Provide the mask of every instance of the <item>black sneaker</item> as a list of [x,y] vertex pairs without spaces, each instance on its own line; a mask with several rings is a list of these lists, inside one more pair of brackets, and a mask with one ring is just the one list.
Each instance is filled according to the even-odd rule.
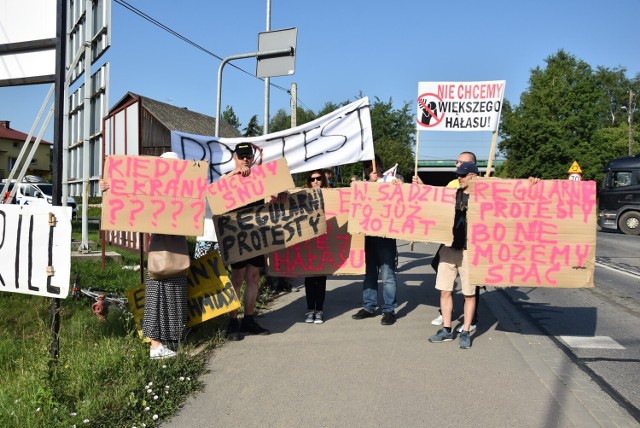
[[237,318],[231,318],[227,327],[227,333],[226,331],[227,340],[232,341],[237,341],[242,340],[242,336],[241,336],[239,331],[240,327],[240,324]]
[[384,312],[381,320],[381,324],[384,325],[393,325],[396,321],[395,314],[392,312],[386,312],[385,314]]
[[363,308],[353,315],[352,314],[352,319],[360,320],[366,318],[375,317],[375,313],[370,312],[366,310]]
[[270,331],[260,326],[253,318],[253,316],[245,316],[242,321],[240,327],[240,332],[255,335],[269,335]]

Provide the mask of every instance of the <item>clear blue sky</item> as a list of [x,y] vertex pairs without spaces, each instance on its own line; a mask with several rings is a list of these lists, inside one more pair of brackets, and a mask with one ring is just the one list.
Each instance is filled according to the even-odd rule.
[[[544,65],[544,59],[562,49],[595,67],[626,67],[628,78],[640,73],[640,0],[622,0],[605,4],[591,0],[544,0],[533,2],[499,0],[448,2],[421,2],[413,0],[397,0],[393,2],[363,2],[331,0],[308,2],[289,0],[272,0],[271,30],[298,27],[296,73],[291,77],[274,77],[271,82],[288,89],[293,81],[298,85],[299,105],[317,111],[327,102],[354,100],[361,94],[386,101],[392,98],[396,108],[409,101],[413,107],[419,81],[461,81],[506,80],[506,99],[515,104],[527,86],[531,68]],[[129,91],[209,115],[215,116],[216,84],[219,60],[191,46],[136,15],[114,1],[112,8],[112,46],[98,64],[106,60],[111,64],[110,107]],[[236,0],[227,2],[204,0],[127,0],[135,7],[222,58],[256,51],[258,34],[266,29],[266,0]],[[244,59],[232,62],[250,74],[243,73],[227,65],[223,75],[222,106],[232,105],[244,127],[254,113],[263,121],[264,84],[254,77],[255,59]],[[491,133],[421,132],[419,159],[453,159],[462,150],[473,150],[482,158],[488,157]],[[49,85],[0,87],[0,119],[10,120],[14,129],[29,132]],[[271,88],[271,115],[281,108],[289,110],[290,96],[280,89]],[[51,140],[52,125],[45,136]]]

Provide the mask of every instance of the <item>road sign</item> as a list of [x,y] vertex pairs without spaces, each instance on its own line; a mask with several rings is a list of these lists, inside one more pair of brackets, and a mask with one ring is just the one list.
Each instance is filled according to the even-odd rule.
[[574,181],[581,181],[581,174],[577,173],[571,173],[568,178],[569,180]]
[[259,33],[258,46],[258,53],[262,52],[277,51],[290,49],[292,54],[288,55],[279,54],[275,55],[257,56],[256,77],[261,78],[290,75],[294,74],[295,70],[296,45],[297,41],[297,28],[286,29]]
[[[67,67],[70,67],[72,61],[77,55],[81,55],[81,58],[74,68],[70,70],[71,76],[70,85],[83,75],[86,68],[84,64],[84,44],[88,38],[85,29],[87,25],[87,0],[70,0],[68,6],[68,14],[69,28],[67,40]],[[111,42],[111,0],[91,0],[91,11],[90,15],[91,35],[91,56],[90,63],[93,64],[103,55],[110,46]]]
[[581,168],[580,167],[577,162],[578,161],[574,161],[571,167],[569,168],[568,173],[571,174],[581,174],[582,172]]

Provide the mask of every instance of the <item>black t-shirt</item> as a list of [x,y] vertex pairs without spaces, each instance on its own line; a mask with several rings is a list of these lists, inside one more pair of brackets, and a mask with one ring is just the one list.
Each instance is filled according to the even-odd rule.
[[461,249],[466,249],[467,227],[467,218],[466,218],[468,206],[469,194],[464,193],[464,189],[458,189],[456,195],[456,204],[453,231],[453,242],[450,248]]

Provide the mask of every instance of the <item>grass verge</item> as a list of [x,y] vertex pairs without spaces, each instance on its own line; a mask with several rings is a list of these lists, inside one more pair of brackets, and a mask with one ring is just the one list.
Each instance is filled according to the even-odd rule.
[[[51,300],[47,298],[4,292],[0,296],[0,427],[66,427],[79,426],[106,427],[157,426],[161,421],[174,414],[189,394],[202,388],[199,377],[206,369],[209,351],[223,342],[222,332],[226,323],[226,317],[215,318],[191,329],[178,357],[173,359],[155,361],[149,360],[149,347],[137,335],[130,312],[111,307],[107,320],[99,321],[91,311],[92,300],[86,299],[76,300],[69,298],[61,301],[61,324],[59,340],[60,351],[58,362],[50,368],[49,347],[51,336],[49,308]],[[140,272],[122,269],[122,265],[134,265],[138,263],[138,255],[122,252],[123,264],[107,261],[104,273],[99,262],[72,262],[71,273],[80,272],[80,286],[109,290],[124,295],[125,290],[139,283]],[[98,242],[97,229],[91,227],[89,239]],[[260,303],[266,306],[268,299],[262,293]],[[78,232],[79,223],[74,221],[74,233]]]

